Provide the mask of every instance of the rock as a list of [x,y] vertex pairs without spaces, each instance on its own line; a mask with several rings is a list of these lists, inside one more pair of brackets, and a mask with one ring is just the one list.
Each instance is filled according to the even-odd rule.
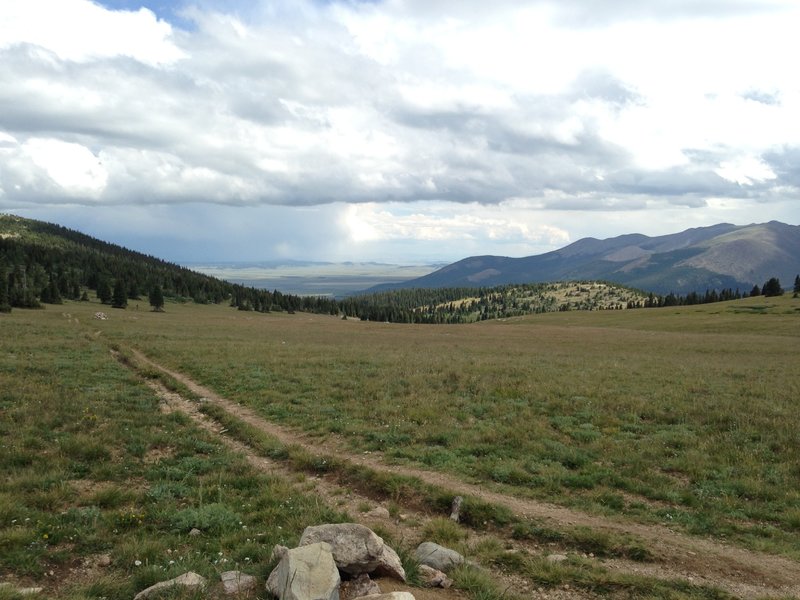
[[463,496],[457,496],[452,500],[450,519],[458,523],[460,518],[460,513],[461,507],[463,503]]
[[379,519],[389,519],[390,515],[389,511],[385,507],[379,506],[367,512],[364,516],[368,518]]
[[566,561],[568,557],[566,555],[560,554],[551,554],[547,556],[546,555],[546,560],[551,563],[557,563],[561,562]]
[[192,528],[189,532],[189,534],[188,535],[193,537],[201,535],[202,532],[198,529],[196,528]]
[[398,554],[370,529],[362,525],[353,523],[343,523],[306,527],[299,542],[299,546],[321,542],[330,544],[337,567],[344,573],[355,576],[365,573],[373,573],[384,576],[392,577],[405,581],[405,573]]
[[107,567],[111,565],[111,556],[108,554],[104,554],[97,557],[96,562],[97,567]]
[[361,574],[355,579],[347,583],[347,597],[352,598],[357,598],[372,595],[381,594],[381,590],[379,586],[376,582],[371,580],[368,574]]
[[277,560],[281,560],[288,551],[288,547],[277,544],[273,547],[270,558],[270,562]]
[[464,562],[464,557],[457,552],[432,542],[423,542],[417,548],[415,552],[415,557],[420,564],[428,566],[445,573]]
[[223,590],[227,595],[242,594],[256,589],[256,577],[237,571],[227,571],[220,574],[223,586]]
[[409,592],[401,591],[392,592],[383,594],[375,594],[367,596],[363,596],[358,598],[354,598],[353,600],[415,600],[415,597]]
[[0,590],[7,590],[11,592],[11,595],[27,596],[40,594],[44,589],[40,587],[14,588],[11,583],[7,582],[0,582]]
[[194,572],[188,572],[171,580],[160,582],[141,591],[134,596],[134,600],[141,600],[152,596],[166,589],[177,586],[183,586],[190,589],[196,589],[206,586],[206,579]]
[[421,563],[418,568],[420,576],[424,584],[429,587],[451,588],[453,581],[443,572]]
[[340,577],[333,558],[330,545],[322,542],[291,549],[286,552],[279,563],[270,575],[267,582],[266,589],[281,600],[339,600],[339,591]]

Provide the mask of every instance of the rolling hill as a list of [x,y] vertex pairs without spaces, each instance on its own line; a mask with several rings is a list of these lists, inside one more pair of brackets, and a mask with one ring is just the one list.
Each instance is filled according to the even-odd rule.
[[420,278],[373,288],[369,292],[403,288],[488,287],[508,284],[579,280],[604,280],[658,293],[686,293],[711,289],[740,288],[743,292],[775,276],[787,285],[800,270],[800,227],[773,221],[767,223],[739,226],[725,223],[658,237],[630,234],[607,239],[584,238],[559,250],[539,255],[517,258],[494,256],[478,256],[466,258]]
[[12,307],[37,308],[44,304],[60,304],[63,299],[88,299],[87,290],[91,290],[105,303],[111,304],[110,290],[119,288],[121,300],[112,302],[116,308],[123,308],[129,300],[147,299],[149,292],[158,286],[165,296],[174,302],[219,303],[226,301],[240,310],[334,312],[338,310],[335,303],[325,298],[303,297],[257,289],[221,280],[160,259],[100,240],[62,226],[8,214],[0,214],[0,312],[10,311]]

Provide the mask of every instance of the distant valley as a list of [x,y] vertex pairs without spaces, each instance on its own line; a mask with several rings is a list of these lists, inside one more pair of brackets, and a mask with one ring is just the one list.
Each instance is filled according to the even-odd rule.
[[341,263],[301,261],[261,261],[253,262],[191,263],[184,265],[194,270],[219,279],[259,289],[278,290],[286,294],[341,297],[379,285],[400,283],[424,276],[444,266],[444,263],[413,265],[402,265],[372,262],[347,262]]

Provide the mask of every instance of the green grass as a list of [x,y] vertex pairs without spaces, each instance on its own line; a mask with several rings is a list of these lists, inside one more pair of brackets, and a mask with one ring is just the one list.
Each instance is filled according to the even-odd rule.
[[[515,493],[606,514],[622,514],[647,522],[663,522],[695,534],[721,536],[750,547],[800,556],[797,512],[800,451],[796,405],[800,384],[794,375],[800,348],[800,301],[786,296],[765,301],[761,298],[693,307],[555,314],[462,326],[406,326],[347,321],[325,316],[241,313],[222,306],[174,305],[164,314],[120,312],[96,327],[118,344],[136,346],[167,366],[182,371],[229,398],[252,407],[268,418],[321,436],[340,435],[356,451],[382,452],[387,459],[444,471]],[[753,315],[748,307],[769,306]]]
[[[90,319],[97,305],[73,303],[42,311],[16,311],[0,319],[0,577],[25,586],[60,581],[46,590],[52,598],[129,598],[148,585],[191,569],[213,579],[221,571],[236,567],[265,579],[273,544],[292,545],[306,525],[343,519],[302,486],[259,473],[179,414],[161,414],[155,394],[108,351],[115,346],[124,356],[131,345],[271,418],[321,436],[339,435],[359,451],[383,452],[388,459],[443,470],[508,491],[644,521],[663,521],[697,534],[722,536],[749,546],[798,556],[798,460],[795,367],[799,333],[795,301],[783,297],[761,314],[742,312],[743,303],[698,308],[555,315],[468,326],[422,327],[363,323],[316,316],[242,313],[222,306],[168,305],[166,313],[111,311],[109,322]],[[201,408],[263,455],[284,461],[295,470],[332,475],[343,485],[398,506],[418,507],[446,514],[453,496],[413,478],[386,474],[281,444],[205,403]],[[611,573],[577,557],[556,565],[488,542],[472,549],[482,562],[521,575],[543,588],[568,584],[598,594],[668,598],[724,598],[713,589]],[[585,553],[648,560],[648,550],[632,538],[578,528],[558,530],[515,519],[508,511],[466,497],[460,527],[441,518],[428,526],[427,535],[458,544],[464,527],[489,529],[516,539],[558,544]],[[511,594],[479,570],[466,569],[455,577],[472,598],[512,598]],[[80,567],[108,553],[112,565],[84,572]],[[151,370],[147,374],[184,393],[186,389]],[[192,526],[204,530],[200,537],[187,536]]]
[[[153,393],[112,357],[105,345],[92,341],[54,310],[37,312],[17,311],[0,322],[0,516],[0,578],[24,586],[44,586],[47,598],[130,598],[142,588],[192,569],[216,582],[221,571],[237,568],[263,578],[268,574],[273,544],[293,545],[306,525],[344,519],[303,487],[258,472],[178,414],[162,414]],[[102,554],[111,557],[108,567],[92,567]],[[198,538],[187,535],[194,526],[203,532]],[[10,589],[2,589],[0,597],[16,597]]]

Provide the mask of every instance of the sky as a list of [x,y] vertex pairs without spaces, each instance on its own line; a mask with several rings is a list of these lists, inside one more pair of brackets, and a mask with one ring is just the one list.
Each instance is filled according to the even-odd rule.
[[281,2],[262,0],[1,0],[0,5],[0,211],[50,221],[175,262],[272,260],[377,261],[401,264],[449,261],[480,254],[524,256],[551,251],[584,237],[606,238],[627,233],[661,235],[718,223],[800,222],[800,35],[800,4],[794,0],[492,0],[296,0]]

